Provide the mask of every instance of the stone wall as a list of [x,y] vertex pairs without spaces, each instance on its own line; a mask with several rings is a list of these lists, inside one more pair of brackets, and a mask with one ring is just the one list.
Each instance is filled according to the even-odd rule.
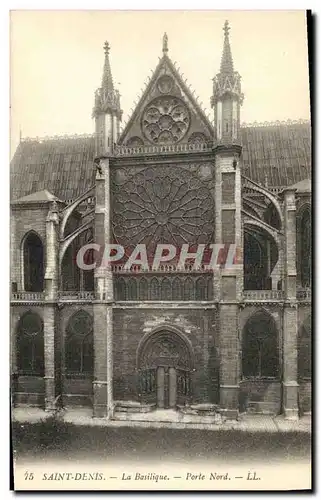
[[168,327],[172,326],[178,328],[186,337],[191,344],[194,355],[194,364],[195,370],[192,375],[192,400],[196,403],[210,401],[217,402],[217,387],[216,352],[216,329],[214,311],[201,309],[172,309],[114,308],[113,313],[114,328],[113,343],[113,382],[114,400],[139,400],[137,373],[137,350],[144,337],[160,326]]

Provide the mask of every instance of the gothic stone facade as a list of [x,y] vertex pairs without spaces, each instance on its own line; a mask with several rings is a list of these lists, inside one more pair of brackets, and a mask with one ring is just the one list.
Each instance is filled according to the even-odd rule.
[[[311,343],[310,278],[310,128],[308,123],[259,124],[245,127],[240,125],[240,110],[243,99],[239,75],[234,69],[226,24],[220,72],[214,78],[212,104],[214,111],[214,125],[209,121],[168,55],[168,39],[164,35],[162,56],[130,120],[120,134],[121,111],[119,93],[114,89],[109,60],[109,45],[105,45],[105,61],[102,83],[95,96],[94,116],[96,128],[94,136],[22,140],[11,164],[12,211],[11,216],[11,346],[12,396],[15,405],[37,405],[49,410],[61,406],[90,406],[94,416],[112,418],[120,411],[151,411],[157,407],[195,410],[217,408],[232,419],[242,412],[273,413],[294,417],[310,410]],[[84,245],[93,242],[103,247],[109,243],[120,243],[129,255],[137,244],[146,244],[151,254],[157,243],[173,244],[178,248],[187,243],[191,252],[199,244],[237,245],[238,258],[235,266],[219,266],[213,271],[187,265],[179,270],[176,261],[158,271],[143,270],[138,266],[127,271],[122,263],[107,269],[97,264],[94,270],[79,269],[76,262],[77,251]],[[99,258],[89,253],[89,264]]]

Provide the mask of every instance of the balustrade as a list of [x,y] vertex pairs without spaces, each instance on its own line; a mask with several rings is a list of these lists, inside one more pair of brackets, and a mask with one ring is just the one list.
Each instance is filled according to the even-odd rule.
[[280,300],[284,299],[284,292],[281,290],[246,290],[243,292],[243,296],[245,300]]

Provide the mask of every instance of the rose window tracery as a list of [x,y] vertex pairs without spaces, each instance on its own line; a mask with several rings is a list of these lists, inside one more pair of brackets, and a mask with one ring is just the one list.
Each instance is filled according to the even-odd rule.
[[116,241],[129,249],[140,243],[144,243],[150,248],[159,243],[169,243],[179,246],[185,243],[193,244],[208,243],[213,241],[214,224],[214,200],[206,184],[186,169],[178,169],[171,166],[148,168],[137,173],[128,179],[113,185],[113,230]]
[[188,130],[190,123],[190,114],[188,108],[182,100],[176,97],[168,96],[162,96],[153,100],[146,108],[142,117],[142,129],[145,136],[150,142],[157,144],[175,143],[181,140],[185,135]]

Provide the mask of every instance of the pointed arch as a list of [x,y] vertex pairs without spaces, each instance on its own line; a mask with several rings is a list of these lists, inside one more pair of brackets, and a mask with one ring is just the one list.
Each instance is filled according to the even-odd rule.
[[42,239],[36,231],[30,229],[24,236],[21,243],[21,254],[22,282],[23,286],[22,287],[25,291],[38,292],[42,292],[44,288],[44,247]]
[[93,376],[94,364],[93,322],[93,318],[86,310],[78,310],[69,319],[66,330],[65,353],[65,368],[67,377],[84,377]]
[[164,342],[169,341],[175,344],[175,347],[181,350],[182,356],[181,361],[189,370],[193,370],[195,364],[193,347],[190,341],[184,333],[183,331],[176,327],[165,323],[152,330],[151,332],[145,334],[139,343],[137,350],[136,363],[137,369],[140,370],[145,364],[150,362],[153,363],[152,359],[148,357],[148,353],[152,352],[156,344]]
[[309,315],[302,324],[299,329],[298,336],[298,380],[311,380],[311,365],[312,361],[311,340],[311,315]]
[[150,282],[150,300],[158,300],[159,298],[159,282],[158,278],[154,277],[153,277]]
[[253,221],[246,219],[244,222],[244,284],[245,290],[266,289],[272,289],[272,272],[276,267],[280,257],[280,241],[278,235],[273,231],[269,231],[265,226]]
[[184,296],[183,300],[190,301],[195,300],[194,293],[194,286],[192,278],[188,277],[184,279]]
[[173,281],[172,284],[172,294],[173,300],[180,301],[178,300],[183,300],[182,283],[181,279],[177,276],[176,276]]
[[164,278],[162,279],[161,290],[161,295],[160,299],[165,301],[169,301],[172,300],[172,291],[171,282],[169,278]]
[[129,278],[127,284],[128,297],[127,300],[131,300],[133,301],[137,300],[137,280],[134,278]]
[[305,203],[300,209],[297,214],[297,264],[299,277],[299,281],[302,287],[309,287],[311,280],[311,254],[312,250],[311,213],[311,206],[309,203]]
[[275,321],[272,315],[262,308],[248,318],[242,332],[242,374],[244,378],[276,378],[279,374],[279,359],[278,330]]
[[116,278],[114,282],[115,292],[115,297],[117,301],[125,301],[128,293],[127,290],[127,283],[125,278],[121,276],[116,276]]
[[31,310],[27,311],[21,316],[17,325],[17,340],[16,344],[17,352],[17,363],[18,373],[21,375],[44,376],[44,340],[43,321],[39,314]]
[[206,282],[204,278],[205,277],[200,277],[196,280],[195,287],[195,300],[197,300],[202,301],[207,300],[207,289]]

